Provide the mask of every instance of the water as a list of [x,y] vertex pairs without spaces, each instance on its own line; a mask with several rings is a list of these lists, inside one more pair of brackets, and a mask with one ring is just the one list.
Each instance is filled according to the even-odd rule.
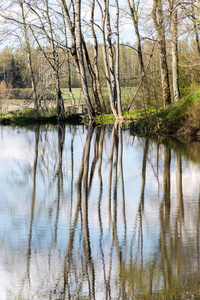
[[30,127],[0,127],[0,299],[200,299],[200,244],[199,240],[200,216],[200,163],[199,147],[197,143],[184,146],[173,143],[169,146],[132,135],[129,130],[114,126],[103,127],[69,126],[62,127],[47,125]]

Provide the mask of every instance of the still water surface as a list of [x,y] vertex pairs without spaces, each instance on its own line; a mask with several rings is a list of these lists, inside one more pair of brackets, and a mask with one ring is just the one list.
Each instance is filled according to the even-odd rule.
[[132,135],[129,130],[114,126],[106,127],[66,126],[61,127],[48,125],[28,128],[18,127],[0,127],[0,299],[200,299],[200,163],[200,146],[196,144],[181,146],[174,143],[172,147],[147,139]]

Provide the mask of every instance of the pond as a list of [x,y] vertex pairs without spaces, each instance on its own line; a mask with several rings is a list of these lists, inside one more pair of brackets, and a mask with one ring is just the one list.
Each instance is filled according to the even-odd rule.
[[26,127],[0,126],[0,299],[200,299],[200,150],[200,145],[196,143],[184,146],[173,142],[167,145],[145,138],[135,136],[129,129],[116,125],[96,127],[82,125],[73,126],[67,125],[57,126],[49,125]]

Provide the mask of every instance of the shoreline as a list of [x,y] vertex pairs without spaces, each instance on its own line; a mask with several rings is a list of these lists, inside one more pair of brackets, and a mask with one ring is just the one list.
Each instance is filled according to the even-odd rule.
[[[185,143],[196,141],[200,141],[200,90],[198,90],[175,103],[170,104],[164,108],[150,108],[147,110],[138,110],[130,111],[129,114],[125,112],[122,118],[116,120],[113,114],[105,115],[107,114],[96,114],[94,121],[94,125],[114,124],[115,122],[119,122],[120,124],[129,125],[130,130],[136,134],[149,137],[163,139],[175,139]],[[58,124],[59,122],[56,109],[50,110],[46,114],[41,110],[40,119],[35,117],[33,108],[29,108],[21,106],[22,110],[7,111],[7,114],[0,113],[0,125],[20,125],[43,124],[47,123]],[[78,124],[82,123],[89,124],[90,121],[88,115],[74,114],[68,115],[63,122],[70,124]],[[11,108],[12,103],[16,106],[17,102],[22,103],[21,101],[11,100],[7,103]]]
[[[184,143],[196,142],[200,141],[200,128],[193,130],[189,132],[185,133],[185,131],[177,130],[172,132],[165,127],[165,130],[159,130],[156,125],[153,129],[152,125],[148,121],[148,117],[144,118],[140,117],[136,118],[137,117],[125,117],[119,120],[114,120],[114,118],[107,118],[108,122],[104,121],[101,122],[101,116],[98,116],[94,121],[94,126],[111,125],[115,123],[119,123],[129,127],[131,133],[141,136],[148,137],[156,139],[160,139],[163,141],[171,139]],[[60,123],[73,124],[89,124],[89,117],[81,117],[77,115],[73,115],[68,117],[63,121],[59,122],[57,116],[47,116],[37,119],[33,117],[18,117],[4,118],[0,119],[0,126],[25,126],[41,124],[53,124],[55,125]]]

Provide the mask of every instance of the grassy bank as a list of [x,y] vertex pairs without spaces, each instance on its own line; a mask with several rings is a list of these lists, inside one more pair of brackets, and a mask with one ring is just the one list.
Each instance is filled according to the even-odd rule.
[[[133,131],[142,134],[154,136],[167,136],[188,140],[200,139],[200,90],[197,90],[186,97],[175,103],[168,106],[164,109],[133,110],[128,113],[124,113],[124,122],[129,123]],[[48,123],[48,122],[53,123],[57,122],[56,108],[53,108],[46,113],[41,111],[41,115],[38,121],[34,115],[32,107],[19,112],[13,112],[5,114],[0,114],[0,123],[7,124],[28,124],[37,122]],[[114,117],[111,113],[106,115],[96,115],[96,124],[112,124],[116,121]],[[71,123],[88,122],[87,116],[72,116],[67,116],[66,122]]]
[[164,109],[159,110],[150,112],[141,113],[140,118],[135,123],[133,127],[135,131],[149,135],[160,136],[169,136],[187,140],[196,139],[200,139],[200,90],[194,92],[188,96],[175,103],[168,106]]

